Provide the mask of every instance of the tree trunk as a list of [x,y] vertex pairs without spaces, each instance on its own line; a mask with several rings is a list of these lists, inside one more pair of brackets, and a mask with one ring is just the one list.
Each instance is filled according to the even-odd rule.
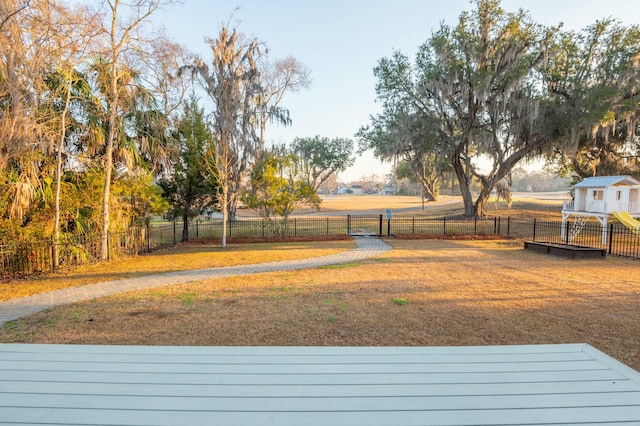
[[238,195],[237,191],[232,192],[227,190],[227,205],[226,209],[228,216],[228,220],[233,221],[237,220],[236,219],[238,199]]
[[55,269],[59,265],[58,246],[60,238],[60,206],[62,170],[62,151],[64,146],[64,142],[66,138],[66,118],[70,102],[71,94],[71,79],[69,75],[67,91],[65,99],[65,105],[61,115],[61,134],[57,148],[56,159],[56,171],[55,175],[56,180],[55,197],[55,210],[54,221],[52,262]]
[[223,216],[221,244],[222,247],[226,247],[227,237],[226,238],[227,232],[227,227],[229,219],[228,208],[229,201],[228,198],[228,183],[222,183],[222,203],[221,208]]
[[455,155],[452,162],[459,183],[459,187],[463,198],[464,206],[464,216],[469,217],[474,217],[477,213],[472,197],[469,184],[469,179],[465,172],[464,167],[463,167],[459,150],[461,146],[459,146],[456,151]]
[[112,97],[109,107],[109,114],[108,123],[109,127],[104,164],[104,169],[105,173],[103,195],[102,218],[101,255],[101,260],[109,260],[109,255],[108,236],[110,225],[110,192],[111,178],[113,166],[113,158],[114,146],[116,135],[116,124],[118,112],[118,86],[117,57],[114,53],[112,60],[110,72],[111,76],[110,88]]
[[438,199],[438,195],[435,189],[436,183],[437,185],[437,180],[434,181],[424,180],[422,182],[423,189],[425,196],[428,201],[437,201]]
[[182,236],[182,242],[185,242],[189,240],[189,230],[187,209],[185,208],[184,212],[182,216],[183,221]]
[[110,191],[111,177],[113,165],[113,149],[115,134],[115,115],[117,112],[113,107],[109,119],[109,131],[105,156],[104,165],[104,181],[103,194],[102,217],[101,250],[101,260],[109,260],[109,255],[108,236],[110,225]]
[[488,201],[490,197],[492,187],[483,187],[476,201],[474,208],[477,216],[484,217],[487,215],[487,207]]

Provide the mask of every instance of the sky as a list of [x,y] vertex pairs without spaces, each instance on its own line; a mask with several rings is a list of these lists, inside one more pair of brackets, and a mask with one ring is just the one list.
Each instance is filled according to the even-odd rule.
[[[380,112],[382,106],[376,102],[374,68],[379,60],[399,50],[413,58],[419,45],[425,42],[441,23],[454,26],[461,12],[472,10],[475,6],[467,0],[184,0],[180,3],[168,6],[154,16],[154,23],[163,26],[171,39],[207,60],[211,58],[205,38],[215,38],[222,24],[229,24],[250,38],[256,38],[268,46],[270,58],[294,57],[310,69],[312,82],[309,89],[286,95],[281,105],[291,112],[292,126],[272,126],[267,129],[266,138],[268,143],[289,143],[296,137],[311,137],[316,136],[350,138],[357,144],[355,135],[359,128],[369,123],[369,117]],[[528,10],[535,21],[545,25],[556,25],[562,22],[565,29],[579,30],[605,17],[615,17],[627,25],[640,22],[640,0],[503,0],[500,5],[507,11]],[[391,164],[378,161],[370,152],[359,156],[354,166],[339,175],[339,181],[350,182],[374,174],[381,177],[390,172]]]

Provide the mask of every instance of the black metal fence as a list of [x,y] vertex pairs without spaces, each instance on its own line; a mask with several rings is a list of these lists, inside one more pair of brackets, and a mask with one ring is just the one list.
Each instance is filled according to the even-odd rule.
[[[52,240],[24,243],[0,244],[0,279],[5,279],[17,276],[24,276],[64,269],[69,267],[98,262],[101,258],[101,242],[99,236],[80,235],[72,238],[67,238],[55,244]],[[148,229],[142,228],[132,228],[124,232],[112,233],[108,237],[109,258],[123,256],[135,255],[149,250],[149,240]]]
[[[261,219],[246,219],[229,222],[227,228],[227,237],[265,238],[276,240],[282,237],[320,237],[340,235],[362,235],[401,236],[405,234],[425,235],[501,235],[506,237],[598,248],[606,248],[608,254],[640,259],[640,236],[618,224],[610,224],[604,228],[598,223],[568,222],[536,220],[516,220],[509,218],[444,218],[400,217],[388,218],[384,215],[349,215],[345,216],[290,218],[281,233],[276,232],[272,222]],[[54,244],[50,240],[25,244],[10,244],[0,245],[0,278],[4,279],[16,276],[47,272],[72,266],[100,261],[100,238],[83,236]],[[181,222],[153,224],[145,228],[133,228],[123,233],[114,233],[109,236],[109,257],[116,257],[143,253],[182,243],[183,226]],[[194,221],[188,225],[188,239],[219,239],[222,235],[222,220]]]

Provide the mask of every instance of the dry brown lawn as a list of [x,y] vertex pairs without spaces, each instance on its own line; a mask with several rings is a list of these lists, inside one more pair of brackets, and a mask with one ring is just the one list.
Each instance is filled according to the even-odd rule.
[[[568,260],[523,250],[521,241],[391,240],[394,249],[381,257],[354,264],[292,272],[283,272],[205,281],[125,294],[57,308],[6,324],[0,331],[0,342],[173,345],[476,345],[586,342],[640,371],[640,278],[638,261],[611,257],[604,260]],[[336,243],[316,243],[319,248]]]
[[208,268],[307,258],[327,255],[354,248],[356,243],[348,239],[343,240],[327,241],[320,245],[313,241],[279,242],[244,244],[229,244],[225,249],[221,248],[219,242],[201,240],[154,252],[150,255],[121,258],[105,263],[87,265],[44,276],[36,276],[4,282],[0,282],[0,301],[71,287],[119,279],[183,270]]
[[[323,197],[320,211],[310,210],[303,210],[297,213],[313,215],[334,214],[363,213],[383,214],[385,209],[392,209],[395,216],[438,217],[460,215],[464,213],[463,203],[461,197],[441,196],[437,202],[426,202],[423,209],[421,197],[417,196],[348,195],[328,195]],[[501,200],[497,204],[494,198],[490,199],[487,208],[487,215],[491,217],[496,216],[520,219],[530,219],[561,220],[562,198],[540,198],[535,194],[520,193],[513,197],[512,208],[507,208],[506,203]],[[243,214],[249,214],[246,210]]]

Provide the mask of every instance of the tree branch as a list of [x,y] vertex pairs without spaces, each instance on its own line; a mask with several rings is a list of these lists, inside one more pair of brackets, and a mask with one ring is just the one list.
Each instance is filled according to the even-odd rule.
[[27,0],[25,4],[24,5],[13,12],[7,15],[7,17],[0,22],[0,29],[1,31],[4,26],[11,18],[19,13],[25,9],[29,7],[30,3],[31,0]]

